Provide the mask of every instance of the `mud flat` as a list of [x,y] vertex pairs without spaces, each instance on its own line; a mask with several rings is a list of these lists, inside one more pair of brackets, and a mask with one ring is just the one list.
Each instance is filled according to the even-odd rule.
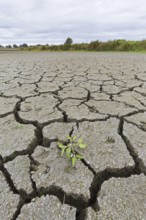
[[[118,220],[146,220],[146,214],[146,54],[122,53],[70,53],[66,52],[54,53],[6,52],[0,54],[0,162],[0,218],[4,220],[26,219],[49,220]],[[79,135],[88,146],[82,152],[84,159],[77,162],[73,169],[70,163],[65,157],[60,157],[60,152],[57,146],[57,141],[65,141],[68,135],[72,136]]]

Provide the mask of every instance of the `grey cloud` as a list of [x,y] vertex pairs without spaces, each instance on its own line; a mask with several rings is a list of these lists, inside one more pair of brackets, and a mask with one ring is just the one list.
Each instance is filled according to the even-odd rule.
[[103,0],[105,1],[99,0],[67,0],[69,1],[61,0],[27,0],[23,1],[16,0],[12,0],[6,3],[5,0],[0,0],[0,29],[1,33],[0,40],[0,44],[25,43],[63,43],[66,37],[70,36],[77,42],[87,42],[98,39],[101,40],[105,40],[121,38],[132,39],[143,39],[146,34],[145,28],[146,24],[145,13],[146,4],[145,0],[135,1],[137,0]]

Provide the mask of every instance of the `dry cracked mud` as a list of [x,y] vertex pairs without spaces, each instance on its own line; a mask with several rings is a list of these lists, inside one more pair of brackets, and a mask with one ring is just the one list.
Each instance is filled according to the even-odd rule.
[[[110,220],[146,220],[146,215],[146,64],[146,55],[130,53],[76,53],[62,52],[58,53],[6,52],[0,52],[0,59],[0,184],[0,218],[4,220],[42,220]],[[77,135],[83,139],[87,146],[81,153],[84,157],[73,167],[68,159],[60,156],[60,151],[57,145],[58,141],[66,143],[68,135],[72,136]]]

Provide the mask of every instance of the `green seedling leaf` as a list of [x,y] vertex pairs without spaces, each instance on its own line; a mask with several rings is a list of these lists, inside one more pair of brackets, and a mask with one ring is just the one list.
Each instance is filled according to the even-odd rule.
[[80,145],[79,143],[79,147],[82,148],[86,148],[86,144],[81,143]]
[[74,157],[71,158],[72,163],[72,167],[74,167],[77,159],[75,155]]
[[69,140],[73,139],[69,136],[67,136],[67,139]]
[[74,142],[77,138],[77,136],[74,136],[72,139]]
[[66,148],[63,148],[61,154],[61,156],[63,156],[65,149]]
[[[78,135],[73,137],[68,136],[67,138],[68,140],[66,144],[67,145],[61,144],[63,143],[58,142],[58,146],[61,150],[61,156],[63,156],[65,152],[66,157],[71,161],[72,167],[74,167],[76,163],[76,161],[80,159],[80,160],[83,159],[83,156],[78,153],[78,149],[80,148],[82,149],[86,147],[86,144],[84,144],[82,139],[77,140],[78,136],[79,137]],[[77,151],[75,150],[77,147]]]
[[18,124],[14,127],[18,128],[22,128],[24,126],[22,124]]
[[66,145],[68,146],[67,147],[71,148],[72,144],[70,143]]
[[62,143],[58,142],[58,147],[62,149],[64,149],[66,146],[65,147]]
[[78,154],[75,156],[79,159],[83,159],[83,156]]
[[65,150],[66,154],[66,157],[70,159],[71,157],[71,148],[67,147],[69,148],[66,148],[66,152]]
[[78,144],[82,144],[83,142],[82,138],[81,140],[80,138],[78,141]]

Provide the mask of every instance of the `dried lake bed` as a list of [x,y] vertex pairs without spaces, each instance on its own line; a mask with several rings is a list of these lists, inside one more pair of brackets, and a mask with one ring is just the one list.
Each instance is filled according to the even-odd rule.
[[[0,52],[0,178],[0,218],[4,220],[33,220],[98,220],[146,220],[146,215],[146,54],[138,53],[117,53],[55,52]],[[75,168],[71,167],[70,161],[64,157],[60,157],[60,152],[57,146],[57,142],[65,141],[68,135],[74,136],[78,135],[83,139],[87,146],[82,152],[84,159],[77,162]]]

